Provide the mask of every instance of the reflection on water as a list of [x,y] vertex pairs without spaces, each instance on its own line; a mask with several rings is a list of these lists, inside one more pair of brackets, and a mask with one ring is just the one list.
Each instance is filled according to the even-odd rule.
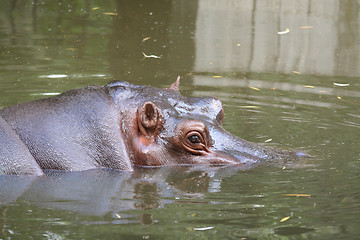
[[21,199],[32,202],[36,205],[77,212],[87,215],[92,215],[99,216],[126,210],[163,208],[165,204],[169,204],[174,201],[170,199],[182,200],[201,199],[206,192],[219,192],[221,188],[221,180],[224,176],[229,177],[236,173],[236,168],[202,167],[175,167],[149,168],[142,168],[136,169],[134,173],[107,169],[102,169],[79,172],[46,171],[46,175],[38,177],[20,176],[0,176],[0,182],[2,187],[0,189],[0,205],[11,204],[18,199]]
[[[0,177],[0,239],[28,238],[41,239],[110,239],[117,238],[172,239],[176,236],[181,239],[213,238],[276,239],[302,238],[335,239],[356,239],[359,234],[359,189],[360,157],[359,147],[360,109],[359,22],[360,0],[350,0],[259,1],[251,0],[190,0],[176,1],[162,0],[106,1],[70,0],[52,1],[13,1],[0,1],[0,107],[54,95],[70,89],[92,84],[103,84],[116,79],[166,88],[180,74],[182,94],[190,96],[215,96],[223,100],[225,111],[224,127],[242,138],[269,146],[305,150],[315,157],[304,163],[276,166],[266,166],[243,170],[228,168],[174,168],[140,169],[132,173],[102,170],[77,173],[49,172],[47,176],[36,178],[7,176]],[[282,194],[305,194],[297,197]]]
[[[346,97],[351,97],[355,98],[353,101],[357,102],[360,97],[360,92],[356,91],[337,88],[333,87],[332,83],[327,83],[328,87],[304,85],[288,82],[281,82],[247,79],[239,80],[237,79],[221,78],[221,80],[202,76],[194,76],[194,84],[200,86],[211,86],[219,88],[219,87],[244,88],[255,88],[255,90],[270,90],[274,93],[269,96],[262,94],[259,96],[253,94],[252,98],[255,98],[265,100],[264,103],[256,102],[255,105],[267,104],[265,102],[271,101],[276,102],[280,102],[292,104],[309,105],[319,107],[343,108],[345,107],[339,104],[333,104],[322,101],[309,101],[305,99],[298,99],[290,98],[293,93],[305,93],[300,97],[308,96],[308,94],[324,96],[331,96],[335,97],[339,96]],[[229,95],[219,93],[218,97]],[[276,94],[280,92],[278,91],[285,92],[285,94]],[[290,97],[282,97],[285,95],[289,95]],[[286,109],[286,106],[282,107]],[[286,94],[287,92],[291,94]]]
[[[273,72],[290,74],[295,71],[304,74],[354,76],[359,76],[360,72],[359,67],[360,54],[359,47],[356,43],[360,36],[359,25],[359,1],[322,0],[310,1],[256,1],[238,0],[234,1],[200,0],[196,22],[197,26],[196,37],[196,54],[195,71],[202,72],[234,71],[239,72]],[[286,34],[278,34],[286,29],[290,32]]]

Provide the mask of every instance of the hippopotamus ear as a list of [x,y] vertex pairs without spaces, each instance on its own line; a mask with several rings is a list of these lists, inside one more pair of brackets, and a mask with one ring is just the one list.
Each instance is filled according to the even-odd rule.
[[175,82],[170,85],[169,89],[170,89],[174,90],[179,91],[180,80],[180,76],[178,76]]
[[157,107],[151,102],[147,102],[137,110],[137,117],[139,133],[145,136],[155,136],[158,134],[162,127],[162,117],[161,110]]

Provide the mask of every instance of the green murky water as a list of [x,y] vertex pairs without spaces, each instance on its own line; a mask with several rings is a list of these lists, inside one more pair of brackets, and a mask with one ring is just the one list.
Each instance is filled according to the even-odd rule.
[[178,168],[140,169],[132,173],[100,170],[81,173],[52,172],[40,178],[2,176],[0,190],[0,239],[357,239],[360,233],[360,114],[360,44],[359,17],[360,1],[321,0],[313,1],[247,1],[243,0],[133,1],[17,1],[0,1],[0,107],[41,98],[85,85],[100,84],[116,79],[166,88],[179,74],[182,78],[181,92],[188,96],[216,96],[223,101],[225,108],[224,128],[243,138],[266,145],[304,150],[315,157],[310,160],[289,166],[266,166],[245,170],[233,168]]

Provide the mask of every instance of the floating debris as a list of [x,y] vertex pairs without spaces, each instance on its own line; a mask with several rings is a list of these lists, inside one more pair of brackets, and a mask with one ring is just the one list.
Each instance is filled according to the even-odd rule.
[[302,74],[300,72],[296,71],[291,71],[296,74]]
[[311,195],[307,194],[281,194],[284,196],[288,196],[303,197],[311,197]]
[[289,216],[282,218],[280,221],[280,222],[284,222],[288,220],[288,218],[289,220],[291,216]]
[[249,88],[257,91],[260,91],[260,89],[255,87],[249,86]]
[[214,226],[210,226],[210,227],[194,228],[192,229],[195,231],[203,231],[210,230],[214,228]]
[[276,32],[280,35],[283,35],[289,33],[290,31],[290,29],[288,28],[286,28],[285,31]]
[[346,84],[338,83],[334,82],[333,84],[336,86],[342,87],[346,87],[350,85],[347,83]]
[[315,88],[315,86],[309,85],[305,85],[302,87],[309,88]]
[[271,137],[270,139],[265,140],[264,142],[267,143],[272,141]]
[[112,16],[117,16],[118,14],[117,13],[109,12],[105,12],[102,14]]
[[192,213],[191,215],[192,217],[196,217],[200,214],[198,213]]
[[222,78],[224,76],[217,75],[215,76],[212,77],[214,78]]
[[100,7],[93,7],[92,10],[96,10],[100,9]]
[[143,52],[141,53],[143,54],[145,58],[151,58],[160,59],[161,57],[162,56],[152,55],[148,55]]
[[315,27],[312,26],[301,26],[300,29],[311,29]]
[[143,41],[140,42],[144,42],[151,39],[151,37],[147,37],[141,40]]

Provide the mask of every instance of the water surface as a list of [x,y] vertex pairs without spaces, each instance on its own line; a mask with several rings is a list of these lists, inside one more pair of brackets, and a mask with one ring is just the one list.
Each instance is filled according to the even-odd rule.
[[0,107],[54,95],[69,89],[92,85],[101,85],[116,79],[159,87],[168,87],[180,74],[182,95],[191,96],[215,96],[223,101],[225,110],[224,128],[247,140],[270,146],[306,151],[314,157],[305,161],[249,169],[204,167],[167,167],[151,169],[138,169],[133,173],[105,170],[70,173],[51,171],[42,177],[0,176],[0,239],[271,239],[357,239],[359,234],[360,214],[360,137],[360,61],[359,1],[322,0],[312,1],[191,0],[181,1],[85,1],[17,1],[0,1]]

